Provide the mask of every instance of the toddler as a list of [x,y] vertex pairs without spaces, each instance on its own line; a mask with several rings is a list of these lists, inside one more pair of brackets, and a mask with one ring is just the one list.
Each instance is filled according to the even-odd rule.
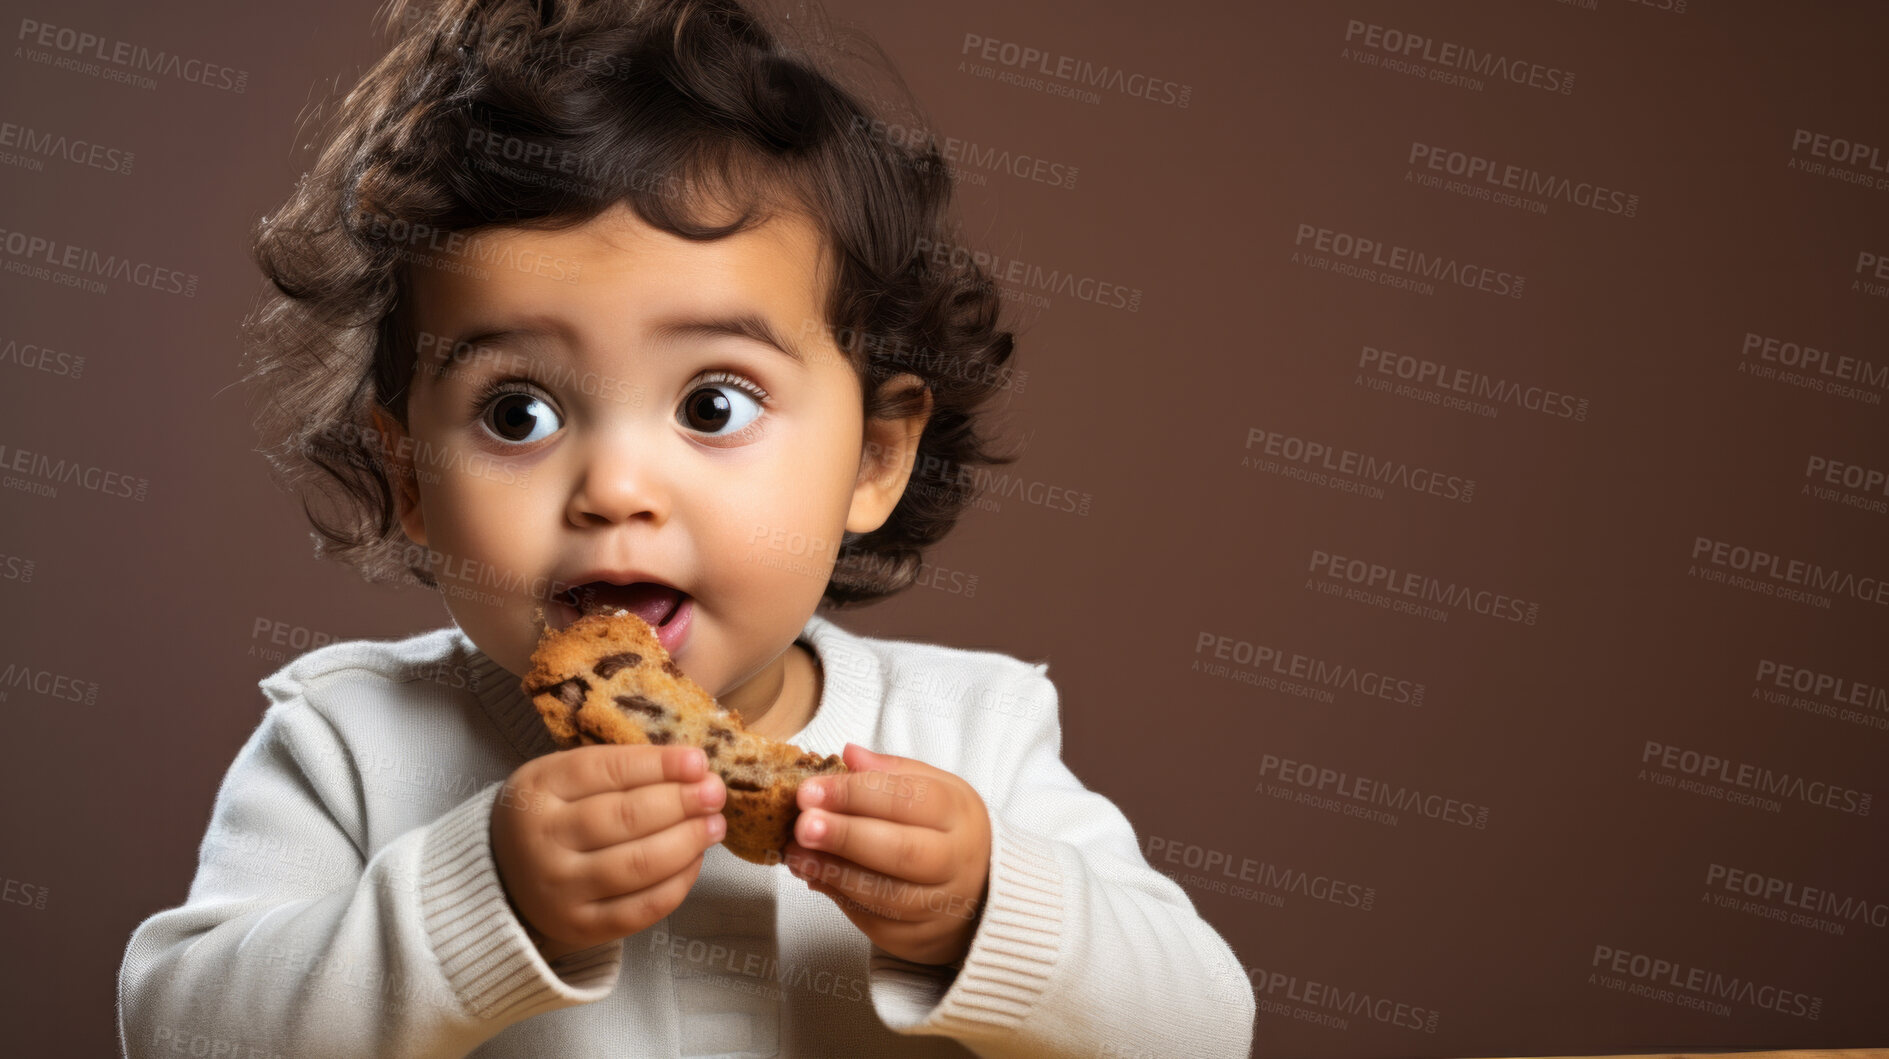
[[[998,328],[1000,297],[977,265],[942,253],[951,180],[936,147],[890,141],[853,93],[733,0],[453,0],[428,8],[390,7],[397,42],[341,103],[313,167],[258,231],[257,259],[273,287],[248,328],[271,463],[303,495],[320,550],[378,581],[410,579],[440,591],[453,625],[402,640],[337,642],[308,653],[260,682],[270,704],[221,783],[188,898],[137,926],[119,974],[119,1024],[128,1055],[172,1055],[177,1042],[210,1040],[227,1056],[1246,1056],[1256,1004],[1232,952],[1173,882],[1148,866],[1125,816],[1062,764],[1057,693],[1043,666],[997,653],[857,635],[817,613],[898,593],[973,497],[968,466],[1015,459],[992,451],[980,407],[1004,385],[1013,337]],[[543,623],[562,627],[598,599],[649,619],[678,666],[758,732],[843,758],[851,771],[801,785],[797,826],[779,864],[754,865],[723,848],[725,787],[693,746],[555,746],[520,683]]]

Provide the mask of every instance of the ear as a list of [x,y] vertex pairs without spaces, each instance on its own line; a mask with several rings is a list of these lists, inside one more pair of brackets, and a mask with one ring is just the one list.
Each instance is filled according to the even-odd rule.
[[427,544],[423,511],[420,504],[417,479],[411,457],[413,445],[404,428],[376,402],[371,409],[376,439],[381,447],[381,453],[389,465],[399,518],[404,533],[413,543],[423,546]]
[[887,380],[881,385],[893,391],[917,389],[920,408],[906,416],[886,419],[869,418],[865,421],[861,462],[845,529],[857,533],[871,532],[884,524],[903,494],[915,462],[920,436],[933,411],[932,395],[920,377],[906,373]]

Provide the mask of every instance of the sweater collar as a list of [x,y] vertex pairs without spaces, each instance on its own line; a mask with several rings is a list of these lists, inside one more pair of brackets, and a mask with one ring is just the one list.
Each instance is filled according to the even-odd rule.
[[[820,614],[811,614],[797,640],[808,644],[821,668],[821,696],[812,719],[790,742],[818,754],[839,753],[847,740],[867,746],[883,691],[878,660],[863,638],[852,634]],[[510,746],[526,760],[559,750],[530,699],[523,691],[521,676],[513,674],[476,647],[462,630],[456,630],[472,676],[473,696]]]

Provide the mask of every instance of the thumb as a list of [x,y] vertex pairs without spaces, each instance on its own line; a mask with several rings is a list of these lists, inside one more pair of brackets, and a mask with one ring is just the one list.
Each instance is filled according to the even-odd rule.
[[855,771],[867,771],[872,770],[890,772],[910,770],[910,766],[923,765],[915,760],[893,755],[876,753],[858,744],[847,742],[843,748],[841,758],[848,769]]

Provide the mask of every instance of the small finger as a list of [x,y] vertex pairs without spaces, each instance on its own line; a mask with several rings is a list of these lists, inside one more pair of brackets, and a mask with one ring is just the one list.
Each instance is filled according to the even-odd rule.
[[905,881],[893,880],[848,860],[827,854],[814,853],[790,842],[785,858],[790,870],[813,890],[833,898],[853,917],[865,915],[887,920],[904,921],[912,919],[922,912],[923,895],[937,891]]
[[698,747],[679,745],[669,746],[598,744],[558,752],[563,758],[545,776],[545,790],[567,803],[600,793],[625,790],[660,782],[690,782],[701,778],[707,770],[704,752]]
[[681,821],[657,833],[591,855],[592,875],[581,884],[582,897],[592,901],[605,901],[647,889],[685,869],[710,846],[720,841],[726,832],[725,818],[717,813]]
[[942,830],[948,827],[955,815],[950,808],[950,789],[930,776],[911,773],[872,770],[814,777],[801,782],[796,797],[798,807],[803,810],[818,808],[849,815],[873,817],[885,820]]
[[719,776],[711,773],[691,783],[658,783],[623,791],[604,792],[577,801],[556,817],[551,830],[553,840],[563,847],[579,852],[590,852],[637,839],[669,827],[686,818],[718,811],[726,802],[726,788]]
[[909,773],[921,775],[949,775],[933,766],[918,759],[876,752],[858,744],[847,742],[841,750],[842,760],[849,769],[856,771],[876,770]]
[[816,809],[802,812],[795,823],[794,839],[805,848],[841,857],[892,878],[927,885],[943,884],[956,874],[949,843],[944,833],[933,829],[862,816],[845,815]]
[[698,852],[694,859],[686,863],[676,872],[639,891],[614,896],[586,904],[580,917],[585,926],[594,933],[606,936],[625,937],[639,932],[658,922],[682,903],[700,873],[702,855]]

